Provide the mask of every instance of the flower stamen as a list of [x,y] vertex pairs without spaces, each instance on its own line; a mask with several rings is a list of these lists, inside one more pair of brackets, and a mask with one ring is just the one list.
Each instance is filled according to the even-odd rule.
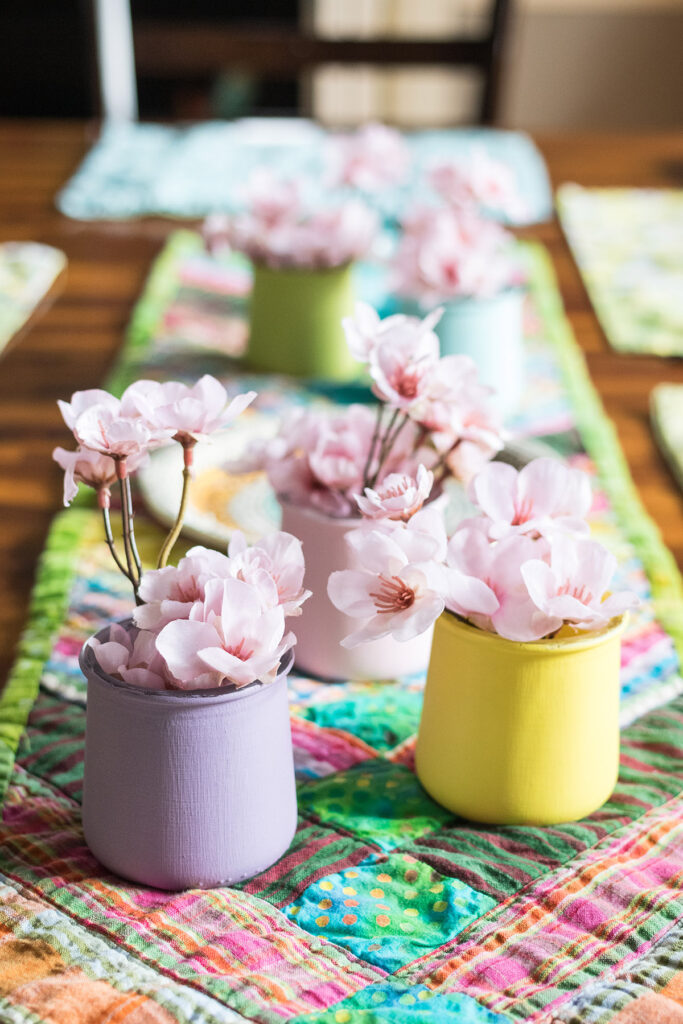
[[370,593],[379,614],[389,614],[404,611],[411,607],[415,600],[415,591],[398,576],[394,575],[389,578],[381,573],[379,577],[381,584],[379,590]]

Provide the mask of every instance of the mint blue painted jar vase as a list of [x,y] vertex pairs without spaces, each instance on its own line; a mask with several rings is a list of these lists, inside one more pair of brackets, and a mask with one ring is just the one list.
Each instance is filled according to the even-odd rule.
[[439,338],[442,355],[469,355],[477,365],[480,381],[495,391],[494,404],[505,420],[517,411],[524,386],[523,293],[522,289],[508,289],[490,297],[464,297],[445,303],[444,313],[435,330]]

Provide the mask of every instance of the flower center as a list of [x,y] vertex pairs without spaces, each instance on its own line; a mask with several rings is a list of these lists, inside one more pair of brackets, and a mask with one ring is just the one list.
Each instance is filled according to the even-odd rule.
[[412,606],[415,600],[415,591],[399,577],[395,575],[389,578],[380,573],[379,579],[381,582],[378,590],[369,594],[372,597],[379,614],[405,611]]
[[237,645],[223,645],[226,652],[242,661],[247,661],[253,654],[253,649],[248,647],[246,638],[242,638]]
[[393,390],[402,397],[408,399],[414,399],[418,394],[421,374],[416,368],[408,370],[400,370],[395,374],[391,383]]
[[558,595],[568,595],[573,597],[583,604],[590,605],[593,599],[592,593],[587,588],[584,584],[572,586],[571,581],[566,581],[557,591]]
[[511,525],[520,525],[527,522],[532,518],[533,510],[533,504],[530,498],[526,497],[522,502],[515,503],[515,514],[513,519]]

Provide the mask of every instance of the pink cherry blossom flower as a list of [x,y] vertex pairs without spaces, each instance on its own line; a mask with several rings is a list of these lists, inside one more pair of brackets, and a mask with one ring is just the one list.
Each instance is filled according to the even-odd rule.
[[429,172],[429,180],[436,192],[448,203],[457,207],[482,206],[488,211],[504,214],[513,219],[518,219],[526,214],[526,205],[520,196],[514,174],[510,167],[503,162],[492,159],[482,146],[474,146],[467,158],[438,163]]
[[364,496],[356,494],[356,502],[362,515],[370,519],[386,519],[407,521],[420,509],[429,496],[434,480],[433,474],[421,464],[417,470],[416,478],[406,474],[394,473],[386,476],[377,489],[365,488]]
[[403,323],[377,343],[370,354],[369,371],[373,381],[373,391],[378,398],[392,408],[407,412],[419,403],[423,396],[428,375],[439,359],[439,340],[431,329],[424,330],[420,321]]
[[[286,617],[301,615],[303,603],[311,596],[311,592],[303,588],[305,566],[301,541],[289,533],[280,531],[267,535],[249,547],[243,535],[237,530],[231,540],[229,548],[230,567],[231,575],[262,588],[265,576],[274,587],[275,599],[272,606],[280,605]],[[262,595],[269,607],[271,590],[265,586]]]
[[185,447],[190,446],[232,422],[256,398],[256,392],[252,391],[235,396],[229,403],[225,388],[215,377],[206,374],[192,386],[177,382],[161,383],[149,380],[139,380],[124,391],[121,402],[121,411],[124,416],[141,417],[148,427],[165,431],[174,431],[173,438]]
[[300,249],[296,265],[318,267],[336,267],[360,258],[368,252],[377,233],[377,216],[360,200],[353,199],[333,208],[320,210],[300,225],[299,239]]
[[[547,554],[547,544],[543,539],[537,540],[521,535],[513,535],[495,543],[488,541],[485,525],[481,520],[469,520],[459,526],[448,544],[445,603],[447,608],[467,618],[480,628],[495,632],[510,640],[532,642],[553,632],[561,626],[562,619],[540,610],[530,597],[521,569],[526,563]],[[497,607],[492,610],[470,607],[466,594],[454,585],[449,572],[450,568],[469,577],[475,577],[491,591],[497,602]]]
[[332,171],[331,178],[332,184],[349,186],[367,192],[377,192],[389,185],[399,184],[406,178],[411,162],[410,151],[402,135],[396,130],[379,123],[368,123],[353,134],[336,136],[329,144],[329,157]]
[[328,579],[328,595],[333,604],[348,616],[364,620],[360,628],[343,639],[342,646],[350,647],[389,635],[400,641],[408,641],[428,629],[443,610],[444,599],[431,580],[431,562],[411,562],[412,547],[417,535],[411,537],[407,530],[396,529],[388,530],[373,529],[354,531],[355,551],[362,569],[350,569],[333,572]]
[[295,635],[284,633],[284,613],[282,607],[264,608],[258,589],[239,579],[208,580],[205,589],[205,600],[194,604],[189,618],[175,620],[167,624],[157,637],[156,646],[173,675],[184,689],[206,688],[232,684],[240,688],[256,681],[273,682],[277,675],[282,657],[295,643]]
[[90,408],[95,407],[109,408],[115,413],[119,411],[120,404],[119,400],[109,393],[99,388],[75,392],[68,403],[59,399],[57,403],[66,425],[72,432],[79,417]]
[[189,617],[193,605],[204,600],[205,588],[208,580],[227,578],[232,574],[230,559],[225,555],[198,545],[189,550],[186,556],[180,559],[177,566],[170,566],[145,572],[140,580],[139,596],[143,603],[134,609],[133,618],[138,628],[158,631],[170,621]]
[[295,180],[283,179],[264,166],[253,170],[247,185],[246,194],[247,205],[253,216],[265,226],[272,226],[284,221],[298,217],[301,210],[301,193],[299,183]]
[[[97,491],[100,508],[110,508],[110,488],[117,480],[116,465],[113,459],[88,449],[80,449],[76,451],[69,451],[57,446],[51,456],[65,472],[64,487],[64,505],[68,506],[77,494],[79,483],[84,483]],[[145,453],[128,459],[128,468],[131,472],[138,468],[147,458]]]
[[395,314],[382,319],[371,306],[363,302],[356,302],[354,310],[354,316],[343,318],[342,324],[346,337],[348,348],[355,359],[363,363],[367,363],[376,344],[389,332],[394,328],[403,325],[408,319],[405,315]]
[[394,287],[398,293],[417,299],[423,306],[467,296],[484,297],[493,295],[519,282],[520,272],[512,256],[513,237],[497,224],[479,217],[470,210],[422,208],[404,220],[404,232],[394,260]]
[[357,199],[349,199],[336,206],[311,212],[302,209],[298,188],[294,183],[278,181],[267,171],[262,171],[252,182],[248,195],[249,209],[233,216],[226,216],[217,227],[207,224],[205,230],[208,246],[228,245],[233,249],[244,252],[253,262],[275,268],[317,269],[340,266],[364,255],[371,246],[377,231],[377,218],[371,209]]
[[447,546],[447,537],[444,522],[444,511],[443,502],[439,499],[432,502],[414,514],[407,523],[385,519],[379,522],[371,520],[363,520],[359,526],[346,534],[344,539],[351,556],[353,568],[364,568],[368,534],[381,535],[395,538],[407,560],[412,563],[443,562],[446,556]]
[[533,536],[559,529],[582,533],[589,532],[585,519],[592,502],[590,479],[583,471],[570,468],[557,459],[539,457],[518,471],[504,463],[489,463],[470,484],[470,497],[490,520],[489,535],[493,540],[513,533],[521,533]]
[[154,634],[145,630],[129,630],[115,623],[109,628],[109,640],[102,642],[93,637],[88,642],[93,649],[97,661],[103,671],[131,685],[153,689],[176,689],[177,683],[156,648]]
[[[109,400],[94,404],[89,404],[76,418],[72,428],[75,438],[80,445],[121,462],[132,456],[138,459],[151,450],[170,442],[173,430],[150,426],[137,416],[123,415],[119,401],[108,395]],[[70,408],[69,416],[76,405],[74,395]]]
[[329,515],[342,517],[353,513],[355,507],[352,496],[362,488],[363,473],[375,427],[375,416],[368,407],[352,404],[342,414],[332,415],[314,410],[294,410],[283,418],[278,438],[254,446],[242,466],[259,466],[265,469],[272,487],[279,497],[290,502],[315,508]]
[[562,534],[551,537],[550,563],[537,559],[528,560],[520,569],[532,601],[546,615],[555,617],[579,630],[593,630],[603,628],[613,618],[638,605],[638,596],[627,591],[605,596],[617,566],[615,557],[599,543],[586,538]]

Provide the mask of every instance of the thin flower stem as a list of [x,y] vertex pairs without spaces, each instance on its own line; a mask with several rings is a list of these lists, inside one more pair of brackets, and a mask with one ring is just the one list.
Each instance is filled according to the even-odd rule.
[[133,586],[136,599],[139,580],[136,574],[130,538],[130,511],[127,499],[126,490],[124,483],[124,478],[122,475],[119,480],[121,503],[122,531],[124,548],[129,578]]
[[402,418],[397,425],[396,421],[401,414],[399,409],[395,409],[390,420],[388,427],[381,445],[377,468],[369,485],[370,487],[374,487],[384,464],[394,445],[400,433],[410,418],[404,413]]
[[109,510],[107,507],[103,507],[102,512],[105,536],[108,547],[117,566],[126,578],[134,585],[134,581],[131,576],[128,570],[120,558],[115,547],[115,543],[112,531]]
[[383,411],[383,407],[382,403],[378,403],[376,413],[376,419],[367,458],[363,472],[363,488],[369,485],[368,479],[375,451],[378,441]]
[[179,511],[176,520],[163,545],[160,552],[157,564],[157,568],[162,568],[166,566],[169,555],[181,531],[185,514],[189,492],[189,485],[191,477],[191,467],[186,464],[183,469],[183,482],[182,493]]
[[[126,475],[125,482],[125,489],[128,508],[129,536],[132,554],[136,571],[137,585],[139,586],[142,574],[142,566],[140,557],[137,548],[134,527],[134,512],[130,482],[130,478]],[[136,598],[137,596],[137,586],[136,588]]]

